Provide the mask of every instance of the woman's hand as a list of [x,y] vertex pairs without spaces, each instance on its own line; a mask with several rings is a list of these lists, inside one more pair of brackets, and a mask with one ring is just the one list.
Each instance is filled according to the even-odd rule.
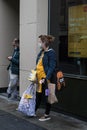
[[45,83],[45,79],[42,79],[38,82],[41,84]]

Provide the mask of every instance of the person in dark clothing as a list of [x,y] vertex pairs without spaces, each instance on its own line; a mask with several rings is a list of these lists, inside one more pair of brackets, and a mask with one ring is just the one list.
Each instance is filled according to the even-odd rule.
[[51,106],[52,105],[48,103],[46,99],[48,98],[45,95],[45,90],[47,86],[47,85],[50,81],[50,83],[56,83],[53,80],[53,76],[55,72],[56,64],[56,56],[55,51],[51,48],[49,47],[52,42],[53,42],[55,38],[53,36],[45,35],[40,35],[39,38],[39,45],[41,49],[41,50],[37,57],[36,64],[36,69],[38,84],[36,95],[36,112],[39,107],[41,103],[42,96],[44,96],[46,107],[45,113],[44,116],[39,119],[41,121],[45,121],[51,119],[50,115],[49,117]]
[[10,56],[7,58],[10,62],[10,63],[7,69],[9,71],[9,75],[10,79],[7,91],[8,97],[9,99],[12,95],[14,97],[12,98],[17,98],[17,87],[19,80],[19,39],[15,38],[12,43],[13,47],[14,47],[14,51],[12,56]]

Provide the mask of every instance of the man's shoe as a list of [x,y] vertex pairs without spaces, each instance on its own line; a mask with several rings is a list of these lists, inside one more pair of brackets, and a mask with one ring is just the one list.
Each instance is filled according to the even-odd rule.
[[45,115],[38,120],[40,121],[46,121],[51,119],[51,117],[49,115]]
[[16,108],[16,111],[18,111],[18,108]]

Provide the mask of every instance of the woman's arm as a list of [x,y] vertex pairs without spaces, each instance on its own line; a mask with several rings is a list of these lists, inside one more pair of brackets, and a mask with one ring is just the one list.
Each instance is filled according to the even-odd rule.
[[48,55],[49,63],[49,67],[46,78],[47,80],[51,80],[50,79],[56,67],[56,55],[54,50],[51,50]]

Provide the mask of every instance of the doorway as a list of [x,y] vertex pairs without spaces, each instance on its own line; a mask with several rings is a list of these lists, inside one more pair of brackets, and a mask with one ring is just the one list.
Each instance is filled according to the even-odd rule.
[[6,91],[8,84],[8,74],[7,67],[9,64],[8,60],[7,59],[8,56],[11,55],[12,55],[13,49],[12,44],[11,44],[13,39],[16,37],[18,38],[19,36],[19,0],[0,0],[0,92],[3,93],[1,92],[6,92]]

